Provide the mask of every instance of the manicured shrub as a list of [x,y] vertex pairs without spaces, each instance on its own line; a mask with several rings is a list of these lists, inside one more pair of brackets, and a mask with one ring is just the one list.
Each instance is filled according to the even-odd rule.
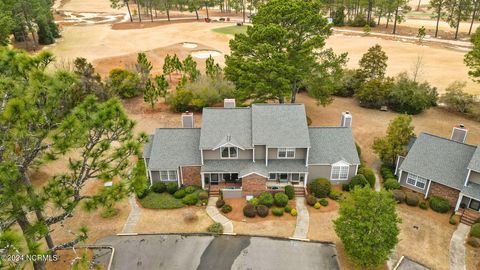
[[480,223],[475,223],[477,224],[473,224],[470,231],[470,235],[471,237],[475,237],[480,238]]
[[173,195],[175,198],[180,199],[184,198],[186,195],[186,193],[184,189],[180,189],[176,191]]
[[309,183],[307,188],[309,193],[313,195],[318,198],[323,198],[327,197],[331,190],[331,185],[330,181],[324,178],[318,178]]
[[183,203],[187,205],[194,205],[198,203],[198,195],[196,194],[190,194],[186,195],[182,200],[182,204]]
[[322,206],[321,205],[318,201],[317,203],[315,203],[313,207],[316,209],[318,209]]
[[319,203],[323,206],[328,206],[329,203],[327,199],[323,198],[322,197],[319,201]]
[[130,185],[134,192],[136,196],[140,199],[144,198],[148,193],[150,184],[149,180],[147,179],[146,172],[145,163],[143,159],[139,158],[136,165],[132,171],[132,176],[131,185]]
[[257,212],[258,216],[263,217],[264,217],[268,216],[269,210],[270,209],[266,206],[264,205],[260,205],[256,207]]
[[209,226],[208,225],[207,232],[214,234],[222,234],[223,232],[223,227],[221,223],[215,222],[217,223],[214,223]]
[[374,188],[375,186],[376,179],[375,174],[373,170],[367,167],[363,167],[361,171],[359,173],[365,177],[371,188]]
[[143,199],[144,198],[148,195],[151,190],[149,189],[144,189],[143,191],[136,194],[139,199]]
[[429,205],[431,209],[437,212],[442,213],[446,213],[451,209],[450,204],[448,200],[444,198],[436,196],[432,196],[429,201]]
[[206,191],[202,191],[198,193],[198,198],[203,201],[203,200],[207,200],[208,198],[208,193]]
[[342,192],[335,190],[331,190],[328,197],[333,200],[339,200],[341,199],[343,194],[342,193]]
[[350,191],[350,184],[346,183],[342,184],[342,191],[346,191],[346,192]]
[[419,198],[418,197],[415,193],[411,192],[407,192],[405,193],[406,197],[406,204],[410,206],[418,206],[419,202]]
[[285,208],[285,212],[290,213],[293,208],[287,205],[288,206],[285,206],[284,210]]
[[404,192],[400,190],[393,190],[391,191],[394,198],[398,203],[402,203],[405,202],[405,196],[406,198],[405,192]]
[[176,182],[170,182],[166,184],[166,191],[171,194],[173,194],[178,190],[178,186]]
[[253,198],[248,202],[251,204],[255,206],[259,205],[259,199],[257,198]]
[[457,225],[460,221],[460,216],[458,215],[452,215],[449,220],[449,223],[452,225]]
[[274,201],[274,199],[271,193],[267,192],[262,192],[258,198],[259,202],[260,205],[264,205],[268,207],[271,207],[273,205]]
[[227,204],[226,204],[221,207],[221,211],[224,213],[229,213],[233,210],[231,206]]
[[292,185],[289,185],[285,186],[285,193],[288,197],[288,199],[292,200],[295,196],[295,191],[293,186]]
[[360,174],[356,174],[358,175],[353,176],[351,180],[349,189],[352,190],[353,190],[355,186],[365,187],[365,186],[370,184],[368,182],[364,175]]
[[426,202],[423,201],[419,203],[419,207],[424,210],[427,210],[428,208],[428,206]]
[[216,202],[216,207],[219,208],[223,207],[225,205],[225,201],[221,199],[218,199]]
[[166,191],[166,187],[165,183],[161,182],[154,182],[151,187],[151,190],[156,193],[162,193]]
[[188,194],[191,194],[195,192],[197,189],[197,187],[193,186],[188,186],[185,188],[185,192]]
[[382,164],[380,170],[380,174],[381,172],[382,178],[386,181],[388,179],[395,179],[394,171],[387,165],[386,164]]
[[307,204],[311,206],[314,206],[317,202],[317,198],[311,195],[308,195],[306,199]]
[[283,208],[279,208],[275,207],[273,208],[272,209],[272,214],[276,216],[283,216],[284,213],[284,209]]
[[255,217],[256,213],[255,208],[255,206],[251,204],[248,204],[244,206],[243,210],[244,216],[252,218]]
[[467,245],[468,244],[473,247],[476,248],[480,247],[480,238],[474,237],[469,237],[467,241]]
[[474,224],[479,223],[480,223],[480,218],[477,218],[474,222]]
[[391,190],[398,189],[400,188],[400,184],[397,180],[393,178],[388,178],[390,179],[385,180],[384,184],[384,188],[387,190]]
[[298,215],[298,211],[296,209],[292,209],[290,212],[291,215],[293,216],[297,216]]
[[285,193],[279,192],[281,193],[276,193],[274,196],[274,201],[276,206],[281,207],[285,207],[288,203],[288,197]]

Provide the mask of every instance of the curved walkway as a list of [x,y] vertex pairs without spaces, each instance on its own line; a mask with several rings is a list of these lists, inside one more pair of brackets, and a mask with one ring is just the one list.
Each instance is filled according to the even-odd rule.
[[214,222],[217,222],[222,224],[224,231],[224,233],[229,234],[233,234],[233,224],[231,220],[221,214],[218,210],[216,206],[216,202],[218,199],[218,197],[210,197],[208,201],[208,204],[206,209],[207,213]]
[[122,233],[134,233],[135,228],[140,217],[141,213],[141,209],[138,205],[136,199],[134,195],[130,195],[128,200],[131,207],[131,210],[128,217],[126,222],[125,223],[123,228]]
[[296,207],[298,212],[295,231],[293,237],[293,238],[298,239],[308,239],[307,236],[309,228],[309,214],[308,210],[305,205],[305,197],[297,197],[296,200]]
[[462,223],[460,223],[457,228],[457,229],[453,234],[450,243],[449,253],[450,259],[450,270],[466,270],[465,259],[465,247],[464,243],[470,229],[470,227]]

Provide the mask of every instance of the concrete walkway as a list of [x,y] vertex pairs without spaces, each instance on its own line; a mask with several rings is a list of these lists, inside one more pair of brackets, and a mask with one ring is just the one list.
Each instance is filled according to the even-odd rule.
[[296,197],[296,208],[298,212],[295,230],[293,237],[293,238],[300,239],[308,239],[307,236],[309,228],[309,214],[308,210],[305,205],[305,197]]
[[140,217],[141,213],[141,209],[138,205],[136,200],[135,195],[131,195],[128,200],[131,207],[131,210],[126,222],[122,230],[122,233],[134,233],[135,228]]
[[465,247],[464,243],[471,227],[461,223],[457,226],[457,230],[453,234],[450,243],[449,253],[450,259],[450,270],[466,270],[465,259]]
[[224,231],[224,233],[229,233],[229,234],[233,233],[233,224],[231,220],[221,214],[218,210],[216,206],[216,202],[218,199],[218,197],[210,197],[208,201],[208,204],[206,209],[207,213],[209,216],[215,222],[221,223],[223,227]]

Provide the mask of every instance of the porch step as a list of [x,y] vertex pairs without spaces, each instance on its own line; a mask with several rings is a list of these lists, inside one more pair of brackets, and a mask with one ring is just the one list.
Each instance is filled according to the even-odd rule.
[[300,197],[304,197],[305,195],[305,189],[302,187],[294,187],[295,195],[296,196]]
[[461,222],[467,225],[473,225],[474,223],[480,216],[478,213],[469,211],[465,211],[461,219]]
[[212,197],[218,197],[220,194],[219,190],[210,190],[209,195]]

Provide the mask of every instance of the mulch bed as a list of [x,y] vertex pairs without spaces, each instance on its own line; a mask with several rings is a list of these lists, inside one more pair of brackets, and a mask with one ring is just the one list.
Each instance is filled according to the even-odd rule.
[[[257,216],[253,218],[248,218],[244,216],[243,211],[243,207],[248,203],[243,197],[238,199],[226,199],[224,203],[231,205],[233,209],[233,211],[229,213],[225,214],[221,213],[228,218],[234,221],[244,221],[249,223],[252,222],[259,222],[271,220],[277,220],[283,221],[292,220],[296,220],[296,217],[288,213],[284,213],[284,215],[280,217],[273,215],[270,210],[268,217],[261,217]],[[289,200],[288,205],[295,209],[295,200]]]

